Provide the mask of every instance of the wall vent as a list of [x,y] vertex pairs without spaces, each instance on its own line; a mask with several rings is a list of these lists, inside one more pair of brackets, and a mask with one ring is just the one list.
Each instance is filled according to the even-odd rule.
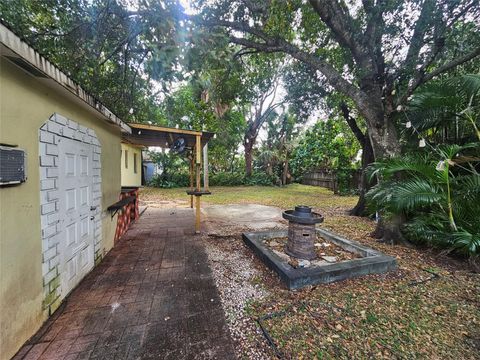
[[19,184],[26,181],[27,177],[26,169],[27,169],[26,163],[27,159],[26,152],[22,149],[4,146],[0,146],[0,186],[8,185]]

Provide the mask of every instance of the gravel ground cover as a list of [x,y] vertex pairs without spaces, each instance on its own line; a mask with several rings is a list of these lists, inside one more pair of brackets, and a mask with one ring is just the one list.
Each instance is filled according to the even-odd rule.
[[227,229],[223,229],[221,233],[212,233],[202,237],[216,284],[219,290],[228,325],[240,359],[271,359],[274,355],[265,340],[255,318],[248,313],[249,304],[261,301],[272,294],[264,285],[261,279],[269,275],[264,273],[263,267],[254,256],[244,245],[239,235],[241,229],[231,227]]

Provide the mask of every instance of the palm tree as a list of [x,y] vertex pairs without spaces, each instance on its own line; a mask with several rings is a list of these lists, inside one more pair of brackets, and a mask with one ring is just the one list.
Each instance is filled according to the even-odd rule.
[[480,74],[466,74],[427,84],[414,95],[405,114],[411,125],[410,131],[418,131],[435,143],[453,143],[460,144],[476,140],[480,141]]
[[370,177],[377,176],[383,180],[366,194],[371,207],[387,217],[393,214],[403,216],[406,220],[402,230],[409,240],[447,247],[454,250],[471,255],[480,254],[480,223],[477,218],[480,213],[480,174],[474,169],[480,162],[478,154],[480,143],[461,145],[448,145],[438,146],[434,152],[428,155],[420,156],[410,156],[374,163],[369,169]]

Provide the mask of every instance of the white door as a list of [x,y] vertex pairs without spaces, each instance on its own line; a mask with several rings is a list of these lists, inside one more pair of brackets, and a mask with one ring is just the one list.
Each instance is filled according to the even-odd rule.
[[59,186],[60,196],[59,207],[61,234],[60,243],[60,258],[61,296],[65,297],[94,266],[94,231],[93,226],[94,222],[91,213],[93,176],[92,171],[92,161],[93,149],[91,145],[62,137],[59,146]]

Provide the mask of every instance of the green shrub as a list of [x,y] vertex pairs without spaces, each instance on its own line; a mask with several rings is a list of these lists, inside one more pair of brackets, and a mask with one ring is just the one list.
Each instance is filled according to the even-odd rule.
[[214,174],[210,175],[209,180],[210,185],[215,186],[236,186],[243,185],[245,180],[245,175],[241,173],[235,172],[234,173],[228,172],[221,172]]
[[358,185],[356,180],[355,182],[355,178],[359,170],[355,169],[346,169],[340,169],[336,170],[337,180],[338,186],[337,193],[340,195],[349,195],[358,194]]
[[278,182],[275,176],[266,174],[267,173],[261,172],[256,172],[258,173],[253,173],[250,177],[246,177],[244,183],[244,185],[251,186],[259,185],[260,186],[272,186],[276,184]]
[[[278,179],[274,176],[271,176],[261,172],[254,173],[251,177],[247,178],[244,173],[238,172],[218,172],[220,173],[210,174],[209,179],[209,186],[242,186],[240,185],[252,186],[256,185],[261,186],[272,186],[278,183]],[[165,175],[163,174],[154,176],[148,184],[149,186],[162,188],[189,187],[189,174],[182,172],[177,173],[173,173]]]
[[149,181],[148,185],[153,187],[164,188],[186,187],[189,186],[189,173],[179,172],[177,173],[173,173],[156,175]]
[[214,174],[210,175],[209,182],[211,186],[238,186],[242,185],[251,186],[257,185],[262,186],[271,186],[276,184],[278,180],[275,176],[271,176],[263,172],[257,172],[253,174],[249,177],[246,177],[244,173],[238,172],[221,172]]

